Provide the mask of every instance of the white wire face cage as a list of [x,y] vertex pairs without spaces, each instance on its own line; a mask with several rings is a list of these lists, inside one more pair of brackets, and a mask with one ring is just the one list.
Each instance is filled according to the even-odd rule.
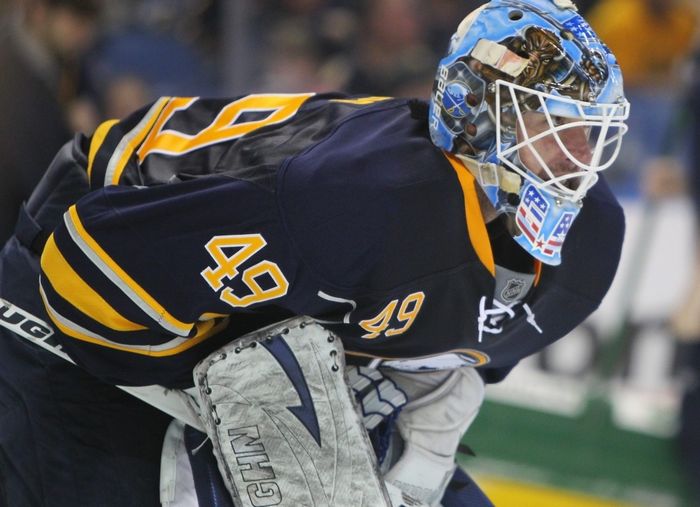
[[[622,138],[629,128],[625,123],[629,115],[629,102],[623,99],[616,103],[605,103],[587,102],[532,89],[501,80],[495,80],[496,116],[496,155],[501,163],[555,198],[578,203],[598,180],[598,173],[610,167],[619,154]],[[571,163],[565,172],[551,168],[547,163],[548,154],[538,152],[537,145],[550,136],[556,145]],[[577,156],[562,138],[568,129],[584,129],[590,151],[584,160]],[[533,134],[528,132],[524,115],[533,111],[542,114],[547,123],[544,130]],[[531,155],[539,166],[537,175],[521,162],[521,155]],[[506,103],[502,104],[502,95],[509,98]]]

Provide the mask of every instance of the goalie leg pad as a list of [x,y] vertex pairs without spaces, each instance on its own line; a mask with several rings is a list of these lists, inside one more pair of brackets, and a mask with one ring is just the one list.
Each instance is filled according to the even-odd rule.
[[212,441],[220,471],[236,505],[245,507],[288,506],[336,506],[369,507],[390,505],[385,489],[378,475],[374,455],[344,376],[343,350],[339,338],[307,318],[295,318],[248,335],[224,347],[198,364],[194,371],[204,426]]

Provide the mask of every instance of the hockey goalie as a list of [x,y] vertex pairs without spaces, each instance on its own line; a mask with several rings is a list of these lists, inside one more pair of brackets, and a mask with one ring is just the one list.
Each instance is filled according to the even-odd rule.
[[[226,98],[162,97],[124,119],[103,122],[90,137],[79,135],[61,150],[21,212],[15,234],[0,253],[0,488],[0,501],[14,506],[172,505],[300,506],[477,505],[478,489],[454,463],[458,444],[481,406],[485,384],[501,380],[521,360],[564,336],[597,309],[617,270],[624,233],[624,214],[602,175],[618,155],[629,111],[617,62],[569,0],[491,0],[462,20],[438,68],[430,100],[323,93],[257,94]],[[160,408],[156,409],[125,395],[118,386]]]

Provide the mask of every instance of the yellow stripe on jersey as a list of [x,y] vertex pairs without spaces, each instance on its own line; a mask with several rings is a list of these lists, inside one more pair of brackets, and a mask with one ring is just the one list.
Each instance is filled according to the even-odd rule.
[[228,324],[228,318],[219,322],[209,321],[198,324],[196,335],[190,338],[178,337],[164,343],[155,345],[129,345],[112,341],[88,330],[71,321],[57,312],[48,302],[40,281],[40,294],[44,303],[47,313],[53,322],[62,333],[75,339],[107,348],[124,352],[153,357],[165,357],[179,354],[195,346],[226,328]]
[[117,331],[134,331],[148,329],[143,326],[126,319],[111,306],[74,271],[61,253],[56,244],[52,234],[46,243],[41,260],[41,266],[53,288],[69,303],[84,314],[89,316],[104,326]]
[[485,224],[476,192],[474,177],[461,162],[449,153],[443,152],[446,156],[456,173],[463,191],[468,232],[470,240],[475,251],[481,262],[489,271],[495,277],[495,263],[490,241]]
[[229,314],[209,313],[204,313],[199,317],[198,321],[204,321],[219,318],[227,317],[228,315]]
[[180,321],[172,315],[120,267],[85,229],[81,222],[74,204],[64,216],[64,221],[71,238],[82,251],[103,274],[108,278],[145,313],[168,331],[179,336],[188,336],[194,324]]
[[118,123],[118,120],[109,120],[101,123],[95,131],[91,139],[89,151],[87,172],[89,182],[91,179],[93,166],[96,155],[103,143],[108,133],[113,126]]
[[344,103],[360,105],[367,105],[372,104],[377,102],[391,99],[391,97],[379,96],[372,96],[368,97],[359,98],[351,99],[332,99],[328,102]]
[[135,127],[123,137],[111,156],[105,173],[104,186],[119,184],[119,180],[133,153],[149,132],[155,122],[159,117],[163,109],[170,100],[168,97],[163,97],[154,103],[149,110]]
[[[294,116],[302,105],[315,94],[307,93],[305,94],[255,94],[242,97],[224,106],[212,122],[194,135],[187,134],[173,130],[163,130],[163,126],[176,112],[190,107],[196,99],[174,98],[163,111],[158,121],[140,146],[137,153],[140,163],[151,153],[158,153],[177,156],[212,145],[237,139],[260,128],[283,122]],[[247,121],[240,121],[247,112],[266,113],[265,117]]]
[[[178,111],[189,108],[199,97],[175,97],[170,99],[163,109],[157,121],[144,139],[137,152],[137,157],[141,163],[148,154],[155,149],[154,145],[156,141],[167,135],[163,131],[164,124]],[[169,134],[171,132],[165,131]],[[191,138],[192,136],[186,136]]]

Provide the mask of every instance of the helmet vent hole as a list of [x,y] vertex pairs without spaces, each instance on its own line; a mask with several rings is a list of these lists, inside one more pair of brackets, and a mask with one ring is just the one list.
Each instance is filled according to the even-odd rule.
[[509,12],[508,16],[510,20],[515,21],[521,20],[523,16],[523,12],[519,10],[513,10]]

